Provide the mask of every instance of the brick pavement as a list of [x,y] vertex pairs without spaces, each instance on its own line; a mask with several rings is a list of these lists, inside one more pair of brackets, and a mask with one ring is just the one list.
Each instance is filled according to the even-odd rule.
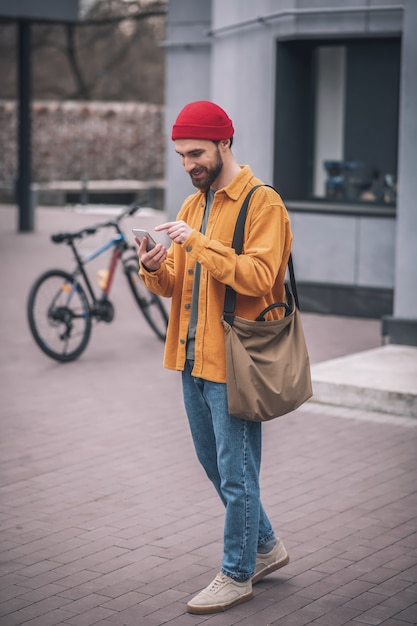
[[[265,426],[262,486],[264,504],[292,558],[289,565],[254,586],[255,599],[217,616],[193,616],[184,612],[187,600],[210,581],[220,569],[223,510],[195,458],[182,406],[179,375],[161,368],[162,344],[149,333],[120,277],[115,286],[116,319],[110,326],[97,326],[84,356],[77,362],[60,366],[42,354],[29,336],[25,316],[25,301],[30,284],[43,268],[65,265],[66,251],[47,243],[50,230],[96,219],[68,211],[38,210],[36,234],[17,234],[15,210],[0,208],[1,293],[0,332],[1,341],[0,540],[0,626],[90,626],[140,626],[212,624],[216,626],[304,626],[374,625],[405,626],[417,623],[417,490],[416,477],[417,421],[311,404],[286,417]],[[379,345],[379,323],[367,320],[353,320],[304,314],[305,328],[313,363]]]

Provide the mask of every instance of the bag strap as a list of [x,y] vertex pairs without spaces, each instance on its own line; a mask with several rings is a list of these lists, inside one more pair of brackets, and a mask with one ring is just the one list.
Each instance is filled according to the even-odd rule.
[[[248,208],[250,199],[255,190],[262,185],[258,185],[251,188],[244,200],[239,213],[236,223],[232,242],[232,246],[238,255],[241,254],[243,246],[244,228]],[[224,320],[230,325],[233,326],[236,298],[236,292],[228,285],[226,285],[223,316]]]
[[238,255],[240,255],[243,249],[244,227],[246,219],[250,199],[255,190],[263,185],[256,185],[249,191],[245,198],[239,213],[236,223],[232,242],[232,246],[235,250]]
[[[251,197],[255,190],[262,186],[266,186],[270,187],[276,191],[271,185],[256,185],[249,191],[244,200],[237,219],[232,242],[232,246],[238,255],[241,254],[243,248],[244,228],[249,204]],[[228,284],[226,287],[224,305],[223,318],[228,324],[232,326],[234,321],[235,311],[236,293]],[[291,252],[288,261],[288,266],[291,288],[291,292],[294,298],[295,305],[299,310],[299,303],[293,264]],[[271,305],[271,309],[275,306],[287,306],[283,303],[278,303]]]
[[296,307],[300,310],[298,295],[295,276],[292,255],[291,251],[289,256],[288,263],[288,268],[290,280],[291,289],[292,295],[293,295]]
[[[291,292],[293,296],[297,309],[300,310],[300,308],[296,283],[294,268],[293,262],[292,253],[290,252],[289,258],[287,263],[289,274],[291,288]],[[271,188],[278,193],[274,187],[270,185],[263,185]]]

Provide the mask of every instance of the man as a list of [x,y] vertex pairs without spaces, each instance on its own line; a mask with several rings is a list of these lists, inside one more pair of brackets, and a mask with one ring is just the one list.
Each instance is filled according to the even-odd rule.
[[[249,190],[262,182],[254,176],[249,166],[239,166],[231,151],[234,130],[231,120],[222,108],[207,100],[187,104],[179,114],[171,132],[176,151],[197,192],[186,199],[175,221],[160,224],[155,230],[165,231],[172,241],[169,250],[161,243],[147,253],[145,238],[139,243],[140,273],[147,287],[159,295],[173,298],[165,348],[164,365],[168,368],[181,371],[184,401],[197,456],[225,506],[224,549],[221,571],[209,585],[187,604],[189,613],[204,614],[222,611],[252,598],[252,585],[268,574],[287,564],[289,558],[284,546],[276,537],[260,501],[259,478],[261,459],[261,423],[236,418],[228,414],[225,363],[224,332],[221,320],[226,284],[237,292],[236,315],[252,320],[268,304],[284,300],[284,278],[292,240],[288,214],[279,195],[271,188],[264,186],[256,190],[251,198],[246,221],[243,254],[237,255],[231,246],[235,224],[241,206]],[[283,315],[276,308],[270,318]]]

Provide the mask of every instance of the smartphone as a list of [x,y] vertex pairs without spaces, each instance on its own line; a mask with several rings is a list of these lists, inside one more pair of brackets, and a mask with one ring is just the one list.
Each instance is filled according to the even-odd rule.
[[155,247],[156,246],[156,242],[155,241],[152,237],[147,230],[134,228],[135,229],[132,229],[135,236],[141,241],[144,236],[146,236],[147,240],[147,251],[149,251]]

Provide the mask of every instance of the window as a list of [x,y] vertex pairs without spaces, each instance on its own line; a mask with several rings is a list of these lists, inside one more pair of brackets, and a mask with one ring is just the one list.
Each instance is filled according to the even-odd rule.
[[355,203],[396,204],[396,190],[400,64],[400,40],[394,39],[356,40],[337,42],[279,42],[277,52],[275,162],[275,182],[287,199]]

